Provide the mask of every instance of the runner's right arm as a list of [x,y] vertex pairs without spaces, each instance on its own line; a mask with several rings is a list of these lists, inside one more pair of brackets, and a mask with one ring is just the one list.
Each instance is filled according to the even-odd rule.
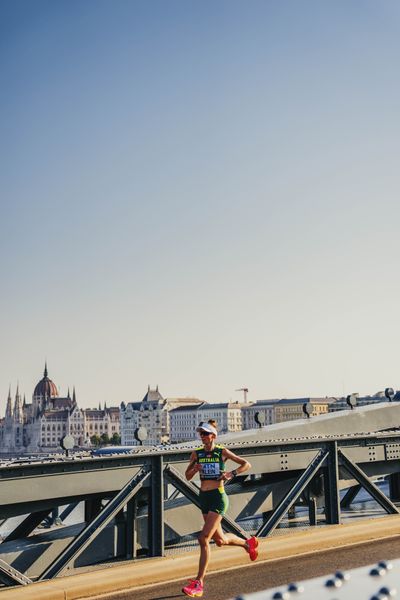
[[189,464],[185,472],[186,479],[190,481],[201,468],[199,464],[197,462],[197,456],[195,452],[192,452],[191,455]]

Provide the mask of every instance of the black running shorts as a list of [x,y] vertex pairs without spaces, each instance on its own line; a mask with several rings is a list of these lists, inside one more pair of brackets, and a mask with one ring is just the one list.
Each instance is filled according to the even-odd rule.
[[211,511],[221,515],[225,515],[228,509],[229,503],[228,497],[223,488],[217,488],[217,489],[206,491],[200,491],[200,500],[201,510],[204,515]]

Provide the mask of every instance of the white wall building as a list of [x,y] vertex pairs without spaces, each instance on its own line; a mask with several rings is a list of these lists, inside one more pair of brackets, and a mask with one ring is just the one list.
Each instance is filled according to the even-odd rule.
[[121,445],[128,446],[137,445],[138,441],[135,437],[135,431],[139,428],[140,418],[140,408],[141,402],[131,403],[126,404],[122,401],[120,408],[120,423],[121,441]]
[[170,411],[170,435],[171,443],[191,441],[197,438],[196,428],[202,422],[206,422],[211,419],[216,420],[219,433],[225,433],[238,431],[242,431],[242,408],[244,405],[240,403],[210,403],[202,402],[196,406],[180,407]]
[[169,414],[170,422],[170,440],[171,444],[188,441],[192,441],[197,435],[195,431],[200,421],[205,419],[199,414],[200,407],[207,406],[207,402],[199,402],[199,404],[190,406],[183,406],[172,409]]
[[122,403],[120,409],[121,445],[138,445],[141,443],[136,439],[135,434],[139,428],[145,428],[147,432],[147,439],[142,443],[145,445],[157,445],[170,443],[171,418],[170,417],[171,413],[179,407],[184,408],[198,405],[203,402],[195,398],[179,398],[175,397],[163,398],[157,387],[152,391],[149,386],[146,394],[141,402]]

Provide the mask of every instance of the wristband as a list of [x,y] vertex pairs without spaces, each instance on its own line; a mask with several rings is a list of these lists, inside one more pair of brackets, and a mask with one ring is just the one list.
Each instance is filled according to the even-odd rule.
[[237,476],[237,470],[235,469],[231,471],[232,476],[235,477]]

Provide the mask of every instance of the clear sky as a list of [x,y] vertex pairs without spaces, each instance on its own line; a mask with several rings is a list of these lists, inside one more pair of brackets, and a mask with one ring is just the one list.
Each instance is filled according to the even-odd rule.
[[400,4],[395,0],[301,0],[226,0],[1,0],[0,5],[0,284],[0,415],[4,413],[9,384],[14,395],[17,382],[29,401],[47,359],[49,374],[64,395],[74,384],[81,407],[141,400],[149,384],[166,396],[196,396],[209,401],[241,400],[236,388],[249,387],[249,399],[374,393],[388,386],[400,388],[399,326],[400,122]]

